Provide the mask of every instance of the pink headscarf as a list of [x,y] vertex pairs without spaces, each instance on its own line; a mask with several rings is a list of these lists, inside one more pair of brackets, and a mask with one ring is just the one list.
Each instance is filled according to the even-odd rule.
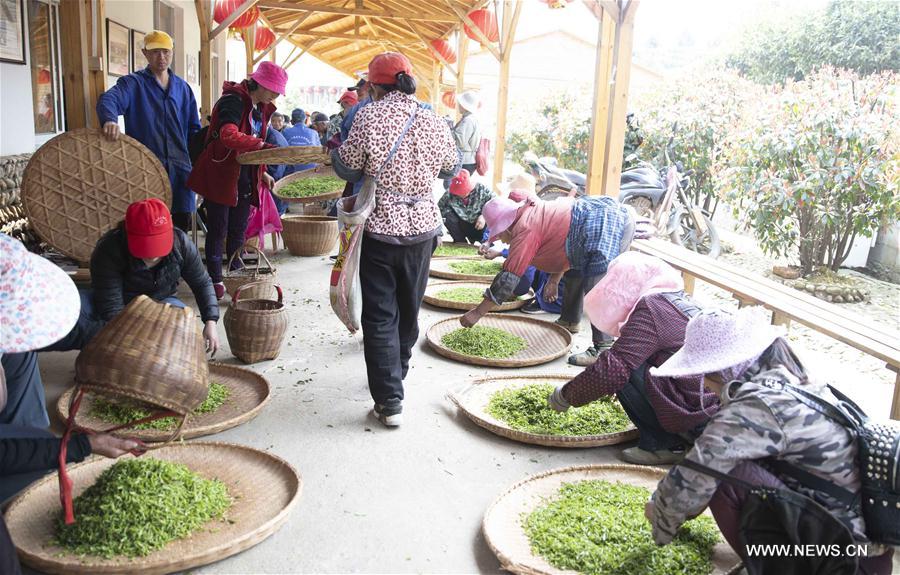
[[635,307],[641,298],[654,293],[678,291],[683,289],[683,280],[678,272],[659,258],[633,251],[622,253],[612,261],[605,276],[584,298],[584,307],[592,324],[601,331],[619,337],[621,328],[628,320]]

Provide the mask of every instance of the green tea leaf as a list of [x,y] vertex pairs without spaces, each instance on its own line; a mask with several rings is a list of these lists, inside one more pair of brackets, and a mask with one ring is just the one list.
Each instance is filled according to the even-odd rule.
[[502,359],[510,357],[527,348],[527,342],[522,338],[500,329],[477,325],[471,328],[460,328],[443,336],[441,340],[442,344],[454,351],[467,355],[491,359]]
[[[102,397],[95,397],[92,403],[90,415],[112,424],[121,425],[150,416],[152,412],[150,407],[145,404],[130,400],[115,400]],[[207,398],[194,410],[193,414],[211,413],[223,405],[231,393],[227,386],[214,382],[210,382]],[[166,417],[133,426],[137,430],[152,429],[166,431],[174,429],[177,423],[176,417]]]
[[279,196],[293,198],[302,198],[309,197],[337,192],[342,190],[345,185],[345,181],[333,176],[312,176],[314,177],[300,178],[284,185],[280,187],[277,193]]

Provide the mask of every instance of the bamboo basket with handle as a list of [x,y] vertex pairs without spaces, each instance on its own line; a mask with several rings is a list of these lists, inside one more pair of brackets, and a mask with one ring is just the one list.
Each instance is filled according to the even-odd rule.
[[282,289],[277,283],[273,286],[277,293],[277,300],[261,299],[241,299],[245,289],[255,287],[260,282],[254,282],[237,289],[223,319],[227,339],[233,355],[245,363],[250,363],[277,358],[280,353],[288,326],[287,311],[284,306]]
[[[227,291],[233,298],[238,289],[251,283],[260,285],[244,290],[242,295],[247,299],[271,299],[276,296],[274,285],[276,281],[276,268],[262,250],[250,244],[245,244],[242,248],[236,251],[229,260],[223,275],[223,282]],[[247,267],[241,258],[241,253],[246,249],[257,253],[256,267]],[[231,270],[232,263],[236,257],[243,267],[237,270]]]

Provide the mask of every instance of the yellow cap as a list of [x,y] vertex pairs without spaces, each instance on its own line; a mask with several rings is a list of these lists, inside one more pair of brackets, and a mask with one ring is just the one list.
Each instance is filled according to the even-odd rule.
[[158,30],[154,30],[144,36],[144,49],[147,50],[161,49],[172,50],[174,45],[172,38],[167,33]]

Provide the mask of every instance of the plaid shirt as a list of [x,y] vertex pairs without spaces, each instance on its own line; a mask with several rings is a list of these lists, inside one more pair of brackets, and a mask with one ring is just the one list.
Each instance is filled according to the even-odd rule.
[[571,268],[582,272],[583,276],[595,276],[604,274],[610,261],[619,255],[623,231],[630,217],[626,208],[615,199],[610,197],[579,198],[572,209],[571,223],[566,241],[566,252]]
[[474,224],[477,219],[482,213],[485,204],[496,196],[483,184],[477,183],[469,195],[464,198],[451,194],[449,191],[444,194],[439,201],[438,205],[442,215],[445,219],[454,213],[462,220]]

